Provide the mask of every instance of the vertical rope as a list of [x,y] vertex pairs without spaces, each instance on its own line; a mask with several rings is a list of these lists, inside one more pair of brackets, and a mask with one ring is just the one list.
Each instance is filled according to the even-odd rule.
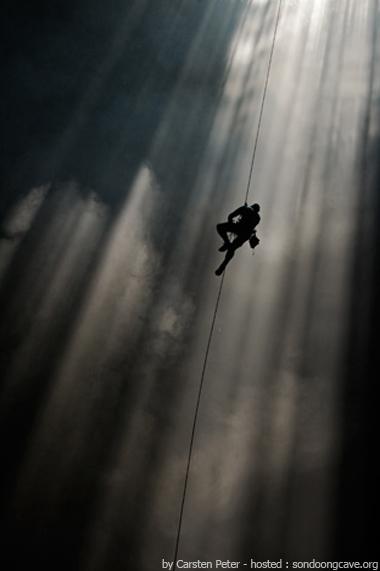
[[251,161],[248,179],[245,195],[244,202],[247,202],[250,190],[251,182],[255,164],[256,155],[261,128],[263,114],[271,70],[274,51],[276,41],[280,18],[282,4],[282,0],[279,0],[277,13],[275,26],[271,48],[266,76],[260,108],[258,124],[253,148],[252,159]]
[[[223,287],[225,272],[223,272],[212,317],[201,373],[191,432],[188,455],[183,488],[179,516],[177,530],[173,563],[173,570],[175,571],[177,563],[178,553],[183,521],[184,509],[188,484],[195,437],[196,428],[204,382],[210,348]],[[279,0],[275,26],[264,87],[260,110],[256,136],[255,138],[247,186],[245,194],[245,202],[247,201],[250,189],[261,127],[262,120],[269,80],[280,17],[282,4],[282,0]]]
[[176,569],[180,537],[182,528],[183,517],[186,494],[188,483],[195,436],[196,427],[204,381],[208,358],[219,305],[222,291],[225,273],[223,273],[218,292],[215,306],[212,318],[205,354],[202,367],[201,376],[195,408],[195,412],[192,427],[190,441],[187,464],[185,476],[180,511],[177,532],[174,556],[174,562],[173,569]]

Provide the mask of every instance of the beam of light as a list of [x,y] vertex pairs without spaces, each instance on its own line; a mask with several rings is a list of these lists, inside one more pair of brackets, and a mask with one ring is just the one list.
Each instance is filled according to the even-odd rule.
[[[248,534],[247,501],[252,501],[252,540],[256,554],[259,546],[262,554],[287,548],[294,557],[316,552],[328,553],[333,517],[335,475],[334,462],[340,441],[339,384],[349,290],[349,271],[352,261],[352,235],[356,213],[357,188],[356,157],[361,144],[361,127],[365,111],[370,51],[368,40],[369,16],[361,8],[355,47],[348,41],[345,16],[354,6],[350,1],[335,15],[334,28],[328,32],[329,4],[313,3],[313,23],[306,31],[310,35],[307,52],[295,82],[283,83],[304,47],[302,42],[294,49],[302,34],[288,47],[280,41],[274,68],[255,187],[255,198],[263,205],[266,216],[259,230],[266,240],[251,265],[248,252],[242,252],[226,283],[222,313],[219,318],[220,335],[216,339],[209,366],[208,381],[189,495],[189,506],[185,516],[182,556],[186,559],[224,557],[239,553],[242,535]],[[277,144],[277,137],[286,122],[282,107],[284,101],[294,108],[283,148]],[[307,520],[305,499],[312,493],[315,516],[309,528],[301,530]],[[311,23],[300,4],[294,20]],[[307,184],[307,197],[302,210],[297,212],[297,204]],[[300,84],[297,102],[290,97],[296,81]],[[326,71],[321,67],[320,54],[324,50]],[[227,520],[229,529],[228,542],[224,532]],[[342,42],[342,58],[335,48]],[[199,358],[202,349],[198,347],[194,351]],[[247,326],[247,298],[250,306]],[[294,59],[289,59],[289,50],[293,50]],[[355,53],[355,67],[350,61]],[[169,480],[170,468],[165,473]]]
[[[19,381],[34,363],[41,347],[49,345],[49,338],[53,338],[53,331],[58,329],[64,320],[77,286],[86,272],[103,231],[106,218],[106,210],[91,193],[85,200],[78,193],[74,183],[62,186],[58,192],[57,201],[51,200],[43,205],[50,210],[49,228],[45,228],[45,234],[38,244],[34,254],[25,266],[24,279],[17,289],[17,295],[33,308],[33,324],[28,331],[28,335],[18,350],[17,354],[10,366],[4,381],[4,392],[20,390]],[[69,289],[71,296],[66,296]]]
[[[129,327],[139,326],[139,308],[150,291],[141,287],[141,281],[131,278],[133,274],[153,268],[157,263],[154,259],[154,254],[150,252],[148,243],[143,241],[145,220],[142,209],[150,204],[147,195],[151,188],[148,169],[144,169],[138,177],[124,209],[115,224],[103,257],[84,305],[76,320],[71,340],[61,359],[55,381],[51,388],[51,394],[46,397],[47,407],[41,416],[38,431],[35,437],[36,446],[50,448],[59,437],[52,429],[53,424],[58,431],[62,430],[68,413],[68,399],[71,407],[74,390],[76,403],[82,410],[77,419],[87,419],[85,409],[93,403],[94,394],[90,400],[80,393],[84,387],[77,384],[85,361],[89,367],[88,358],[93,362],[94,370],[101,368],[108,355],[107,345],[121,337],[126,343],[125,334]],[[54,283],[60,288],[66,285],[57,278],[68,269],[71,274],[74,268],[61,264],[44,304],[45,308],[53,307],[56,313],[57,298]],[[77,226],[77,232],[72,247],[68,248],[67,258],[85,252],[78,242],[89,241],[91,236],[85,235],[86,219]],[[38,455],[32,446],[24,472],[24,478],[27,482],[30,475],[28,466]],[[97,391],[96,385],[91,388],[86,380],[85,385],[90,392]],[[95,350],[98,354],[99,359],[94,362],[92,356]],[[105,339],[102,324],[107,324],[107,334]],[[84,209],[85,217],[91,216],[91,211]],[[73,441],[71,445],[74,453],[76,448]],[[102,346],[101,354],[98,346],[99,340]],[[77,265],[78,261],[73,258],[73,263]],[[98,232],[100,227],[94,227]]]
[[49,189],[50,185],[42,185],[42,186],[34,188],[22,199],[16,204],[8,214],[2,225],[0,232],[0,282],[11,262],[13,257],[17,250],[20,242],[30,229],[35,218],[44,200]]

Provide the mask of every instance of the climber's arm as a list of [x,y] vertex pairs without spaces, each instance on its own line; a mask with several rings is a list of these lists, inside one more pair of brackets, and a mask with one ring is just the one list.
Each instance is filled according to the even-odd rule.
[[231,222],[232,222],[234,218],[240,215],[244,212],[245,206],[244,206],[237,208],[237,209],[228,215],[228,221]]

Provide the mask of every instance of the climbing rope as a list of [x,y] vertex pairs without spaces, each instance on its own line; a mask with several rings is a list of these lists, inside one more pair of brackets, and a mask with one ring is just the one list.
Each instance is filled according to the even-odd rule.
[[197,421],[204,382],[207,363],[217,314],[222,291],[223,283],[225,274],[223,273],[219,288],[210,328],[202,369],[195,409],[190,440],[188,456],[184,482],[184,485],[180,510],[177,535],[176,539],[174,563],[173,569],[175,569],[176,565],[183,518],[184,507],[189,476],[194,442]]
[[[178,522],[173,564],[173,569],[176,569],[177,560],[183,520],[184,509],[189,478],[193,450],[195,437],[196,428],[205,376],[209,352],[213,335],[218,310],[224,282],[225,272],[223,272],[212,317],[202,368],[195,408],[191,432],[187,461],[181,502]],[[250,167],[247,186],[245,194],[245,202],[247,202],[250,189],[258,143],[269,80],[274,50],[276,41],[280,18],[282,0],[279,0],[277,13],[273,37],[264,87],[261,103],[257,128]]]
[[279,0],[277,13],[273,37],[269,59],[267,71],[261,103],[258,122],[254,144],[247,185],[246,189],[244,202],[247,202],[251,184],[252,176],[253,174],[258,144],[263,114],[271,70],[274,51],[275,46],[277,37],[277,33],[279,25],[282,4],[282,0]]

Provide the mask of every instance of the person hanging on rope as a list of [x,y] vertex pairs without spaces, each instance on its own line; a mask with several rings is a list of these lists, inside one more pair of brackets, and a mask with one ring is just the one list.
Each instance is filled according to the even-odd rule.
[[[214,273],[217,275],[221,275],[230,261],[233,257],[237,248],[241,247],[248,239],[253,250],[258,245],[259,241],[256,235],[255,227],[259,224],[260,220],[259,212],[261,207],[256,203],[249,206],[246,202],[240,207],[228,215],[228,221],[223,223],[217,224],[216,229],[223,240],[223,244],[218,250],[222,252],[226,251],[225,259]],[[229,233],[235,236],[231,241],[229,237]]]

